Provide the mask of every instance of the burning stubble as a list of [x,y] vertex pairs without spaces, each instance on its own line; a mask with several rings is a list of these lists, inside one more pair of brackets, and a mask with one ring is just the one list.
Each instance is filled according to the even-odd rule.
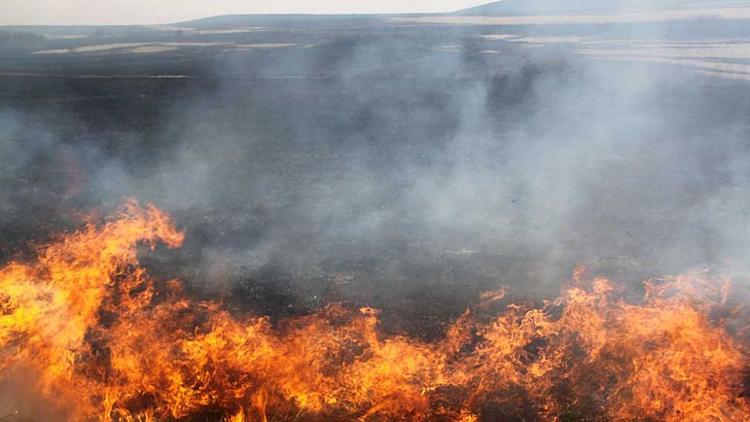
[[558,298],[538,308],[506,302],[504,290],[484,293],[481,301],[448,327],[442,340],[430,342],[379,333],[378,310],[331,304],[309,315],[271,323],[267,317],[232,314],[220,302],[191,300],[178,280],[157,280],[139,265],[138,246],[178,248],[185,237],[162,211],[130,202],[114,217],[64,235],[39,249],[35,260],[12,262],[0,269],[0,348],[3,352],[2,373],[27,373],[25,384],[47,400],[46,405],[73,421],[197,420],[211,416],[226,421],[259,420],[557,420],[561,417],[580,419],[632,420],[641,418],[671,421],[742,420],[750,415],[743,384],[746,372],[746,319],[745,291],[727,279],[701,272],[646,281],[644,297],[634,301],[624,300],[616,282],[589,276],[580,266]]

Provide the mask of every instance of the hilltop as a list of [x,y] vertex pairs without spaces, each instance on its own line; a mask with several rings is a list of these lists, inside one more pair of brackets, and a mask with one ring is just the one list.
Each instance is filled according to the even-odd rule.
[[461,15],[501,16],[514,15],[552,15],[559,14],[615,12],[633,10],[648,10],[671,9],[694,6],[711,6],[716,7],[728,4],[718,0],[700,2],[696,1],[664,0],[578,0],[573,2],[562,0],[500,0],[494,2],[457,11],[452,14]]

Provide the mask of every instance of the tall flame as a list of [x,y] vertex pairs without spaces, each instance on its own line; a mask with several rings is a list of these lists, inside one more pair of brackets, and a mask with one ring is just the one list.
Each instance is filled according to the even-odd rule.
[[131,201],[116,217],[101,225],[93,223],[42,248],[33,262],[13,262],[0,269],[0,379],[18,371],[29,372],[35,392],[72,421],[137,421],[189,419],[237,421],[298,420],[604,420],[731,421],[750,420],[750,406],[743,392],[747,358],[738,329],[729,329],[734,310],[725,304],[730,281],[697,273],[646,282],[646,297],[633,304],[618,298],[615,285],[602,277],[586,283],[580,270],[560,297],[539,308],[509,305],[499,314],[490,313],[503,298],[503,291],[485,293],[480,304],[464,313],[447,331],[442,341],[426,343],[403,336],[382,336],[378,331],[378,311],[370,308],[354,310],[332,304],[314,314],[271,324],[267,318],[231,315],[219,303],[193,300],[182,292],[179,280],[161,281],[151,278],[138,262],[138,245],[179,247],[184,238],[166,214],[152,206],[142,207]]

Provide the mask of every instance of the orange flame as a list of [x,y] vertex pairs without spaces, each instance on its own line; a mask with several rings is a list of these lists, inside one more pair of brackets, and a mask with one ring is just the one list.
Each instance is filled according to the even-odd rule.
[[[33,388],[72,421],[137,421],[189,419],[237,421],[298,420],[602,420],[733,421],[750,420],[750,408],[743,389],[747,358],[743,346],[727,327],[733,315],[726,305],[729,281],[697,273],[646,282],[646,295],[637,305],[617,298],[613,283],[599,277],[584,287],[584,271],[577,268],[574,285],[540,309],[509,305],[500,315],[489,315],[490,304],[504,300],[504,291],[483,293],[482,304],[464,313],[437,343],[425,343],[402,336],[385,337],[378,333],[378,311],[368,308],[352,310],[333,304],[312,315],[286,320],[273,327],[267,318],[231,316],[219,303],[192,300],[182,293],[180,281],[158,282],[138,265],[137,245],[179,247],[184,237],[165,214],[152,206],[141,208],[132,201],[113,219],[102,225],[92,224],[39,250],[35,262],[13,262],[0,269],[0,379],[19,369],[34,374]],[[725,311],[718,320],[712,316],[718,308]]]

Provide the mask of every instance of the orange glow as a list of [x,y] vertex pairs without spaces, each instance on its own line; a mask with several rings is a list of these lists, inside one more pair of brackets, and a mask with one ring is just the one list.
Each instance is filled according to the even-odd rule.
[[267,318],[231,315],[219,303],[193,300],[182,292],[179,280],[157,281],[138,265],[137,246],[178,248],[184,238],[165,214],[152,206],[142,207],[132,202],[106,224],[91,224],[42,248],[33,262],[11,262],[0,270],[0,379],[20,370],[33,374],[33,390],[72,421],[150,421],[179,419],[241,421],[332,420],[591,420],[750,421],[750,411],[743,386],[747,361],[744,346],[727,326],[738,311],[725,304],[732,288],[731,282],[701,272],[646,282],[644,298],[633,303],[620,298],[614,283],[602,278],[588,279],[584,268],[577,268],[570,286],[540,309],[508,304],[500,314],[489,314],[506,297],[503,290],[482,294],[480,304],[464,313],[447,331],[443,340],[429,344],[402,336],[382,336],[378,330],[378,310],[367,308],[352,310],[333,303],[314,314],[282,321],[272,326]]

